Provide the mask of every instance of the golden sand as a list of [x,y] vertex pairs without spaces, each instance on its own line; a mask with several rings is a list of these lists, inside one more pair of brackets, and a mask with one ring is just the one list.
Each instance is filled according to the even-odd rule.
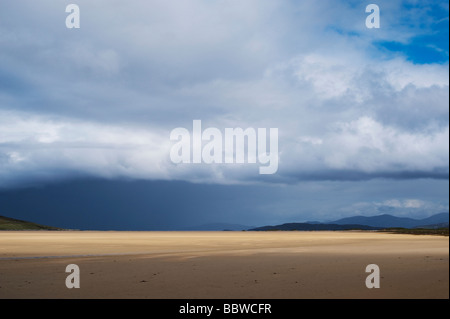
[[[449,237],[407,235],[367,232],[91,232],[69,231],[57,232],[37,231],[33,232],[0,232],[0,298],[231,298],[408,298],[449,298]],[[65,285],[65,267],[69,264],[78,264],[81,272],[81,289],[68,289]],[[381,271],[381,289],[368,289],[364,283],[368,274],[364,270],[368,264],[377,264]]]

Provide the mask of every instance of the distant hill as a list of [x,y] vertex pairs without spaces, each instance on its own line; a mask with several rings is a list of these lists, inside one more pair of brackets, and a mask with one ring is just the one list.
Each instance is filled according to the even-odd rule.
[[443,223],[442,223],[427,225],[423,225],[415,227],[415,228],[432,229],[436,229],[449,228],[449,223],[447,222]]
[[184,228],[183,227],[182,231],[225,231],[223,230],[230,231],[240,231],[249,229],[254,227],[255,226],[250,226],[237,224],[221,223],[209,223],[211,224],[206,224]]
[[331,224],[320,224],[298,223],[288,223],[280,225],[272,226],[266,226],[249,229],[251,231],[312,231],[329,231],[350,230],[377,230],[381,228],[364,225],[350,224],[343,225]]
[[449,222],[449,213],[440,213],[424,219],[416,219],[401,217],[397,217],[390,215],[386,214],[382,215],[369,217],[363,216],[357,216],[340,219],[336,221],[330,222],[333,224],[343,225],[350,224],[357,224],[370,226],[374,227],[385,228],[395,227],[408,228],[413,228],[424,225],[431,225],[445,223]]
[[327,223],[312,222],[300,223],[290,223],[272,226],[266,226],[249,229],[251,231],[274,231],[278,230],[283,231],[291,231],[295,230],[302,231],[327,231],[350,230],[377,230],[391,228],[398,228],[411,229],[416,228],[435,229],[448,228],[449,224],[449,213],[440,213],[424,219],[416,219],[400,217],[396,217],[388,214],[370,217],[362,216],[354,216]]
[[15,219],[2,216],[0,216],[0,230],[62,230],[59,228],[48,226],[46,226],[30,222]]

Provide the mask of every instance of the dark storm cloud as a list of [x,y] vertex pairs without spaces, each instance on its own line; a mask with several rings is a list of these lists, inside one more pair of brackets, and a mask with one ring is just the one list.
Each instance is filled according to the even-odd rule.
[[[449,180],[449,171],[445,168],[437,169],[433,172],[423,171],[408,171],[384,172],[366,173],[366,172],[346,170],[324,171],[310,173],[298,174],[292,173],[285,176],[281,174],[281,178],[277,180],[272,180],[272,182],[287,182],[296,183],[300,181],[367,181],[373,179],[384,178],[386,179],[401,180],[428,179]],[[268,177],[267,181],[271,181]]]
[[64,228],[91,230],[177,230],[210,223],[227,223],[257,226],[289,222],[326,221],[354,215],[374,215],[388,212],[395,215],[422,218],[438,213],[448,211],[448,199],[442,200],[448,193],[448,182],[436,180],[418,180],[414,183],[407,181],[377,180],[356,183],[352,182],[303,182],[295,186],[239,185],[223,185],[195,184],[177,181],[130,181],[81,179],[13,190],[0,191],[0,214],[16,218]]

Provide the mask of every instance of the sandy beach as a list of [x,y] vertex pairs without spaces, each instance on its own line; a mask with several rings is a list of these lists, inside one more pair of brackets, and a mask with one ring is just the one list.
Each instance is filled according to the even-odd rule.
[[[367,232],[118,232],[50,231],[18,232],[0,232],[0,298],[224,298],[228,299],[253,298],[257,299],[300,298],[449,298],[449,237],[433,236],[421,236]],[[66,274],[65,267],[69,264],[78,264],[81,274],[81,289],[68,289],[65,285]],[[365,284],[366,274],[365,269],[368,264],[377,264],[381,271],[381,289],[368,289]]]

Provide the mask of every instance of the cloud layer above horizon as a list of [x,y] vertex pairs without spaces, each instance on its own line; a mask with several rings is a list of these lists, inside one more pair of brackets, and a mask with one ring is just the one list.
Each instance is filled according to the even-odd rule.
[[[20,0],[0,3],[0,188],[4,188],[81,176],[159,180],[179,180],[225,184],[268,183],[293,184],[303,181],[356,181],[380,178],[403,179],[449,179],[449,112],[448,3],[441,1],[379,1],[382,17],[381,29],[366,29],[365,3],[358,1],[271,1],[267,0],[225,1],[190,0],[174,3],[170,1],[75,1],[81,9],[81,28],[69,30],[65,26],[65,2]],[[204,127],[229,128],[278,128],[280,157],[278,174],[260,177],[257,165],[174,165],[170,160],[170,131],[178,127],[192,128],[192,120],[201,119]],[[415,205],[420,202],[392,202],[393,207]]]

